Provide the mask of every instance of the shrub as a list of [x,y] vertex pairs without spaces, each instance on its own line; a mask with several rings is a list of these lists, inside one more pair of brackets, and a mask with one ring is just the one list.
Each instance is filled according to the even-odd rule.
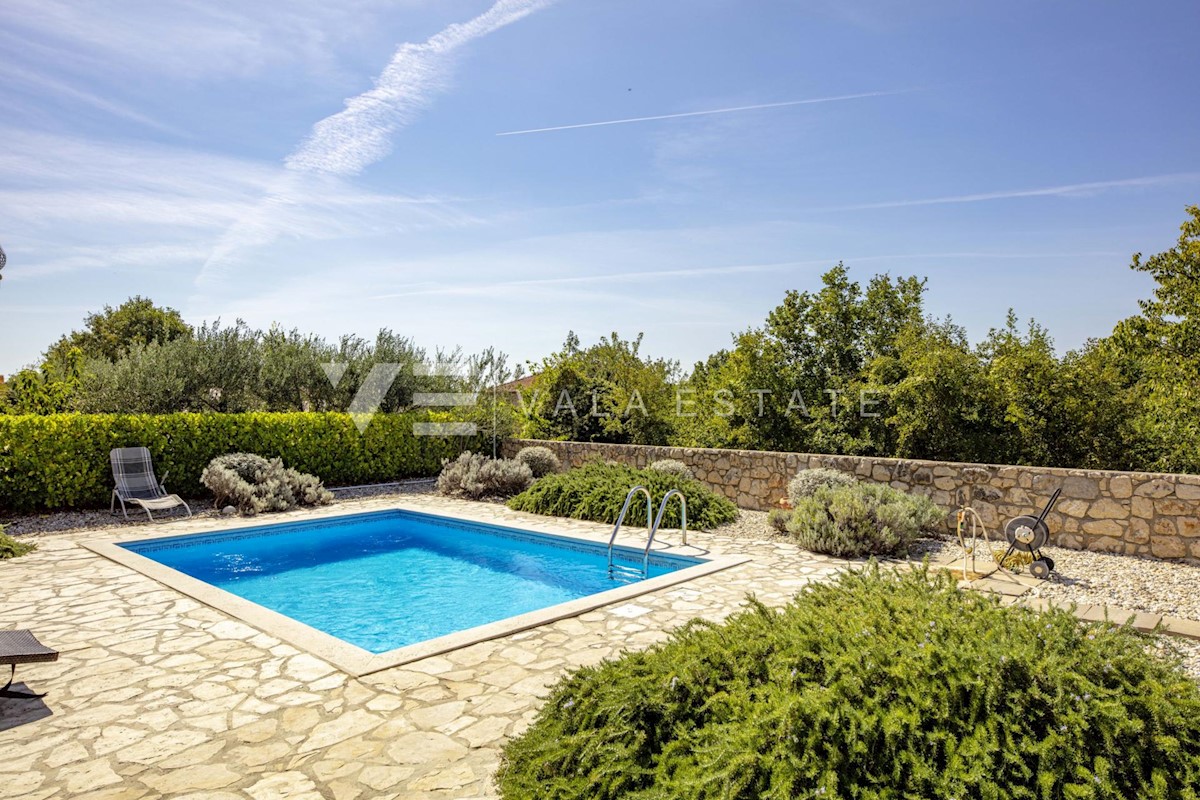
[[906,554],[910,545],[944,519],[945,513],[926,497],[907,494],[887,486],[857,482],[849,486],[819,488],[811,495],[804,498],[794,507],[788,530],[803,548],[839,557],[894,556]]
[[422,412],[376,415],[361,434],[350,415],[338,413],[281,413],[129,415],[0,415],[0,508],[13,511],[73,507],[107,507],[112,486],[109,452],[114,447],[144,445],[150,449],[159,476],[169,471],[168,489],[187,498],[203,494],[200,475],[213,458],[231,452],[251,452],[282,460],[299,471],[320,476],[328,485],[351,485],[437,475],[444,458],[456,456],[463,447],[479,446],[476,440],[460,437],[414,436],[414,423],[452,421],[450,413]]
[[24,542],[7,535],[4,532],[3,526],[0,526],[0,560],[10,559],[25,555],[36,549],[36,545],[31,543]]
[[514,460],[527,465],[535,479],[561,470],[561,464],[559,458],[552,450],[543,446],[528,446],[519,450],[515,456]]
[[481,454],[475,454],[468,451],[463,453],[453,461],[447,461],[437,481],[437,488],[440,493],[453,496],[462,496],[474,499],[485,497],[509,497],[526,489],[533,480],[533,473],[529,466],[521,461],[505,459],[491,459]]
[[[652,470],[640,470],[624,465],[593,461],[564,473],[547,476],[508,502],[509,508],[540,514],[615,523],[629,491],[635,485],[645,485],[654,499],[656,512],[662,497],[671,489],[678,488],[686,497],[689,527],[709,529],[737,519],[738,508],[731,502],[695,480]],[[632,527],[642,525],[646,517],[646,497],[639,492],[632,502],[626,516],[626,524]],[[663,526],[676,529],[680,524],[679,503],[672,501],[664,515]]]
[[1149,653],[1145,637],[1109,624],[1080,624],[1068,610],[1036,612],[957,590],[947,576],[882,574],[878,566],[808,587],[780,612],[755,602],[720,625],[698,620],[677,629],[665,643],[575,671],[557,683],[530,729],[505,745],[497,782],[505,800],[554,797],[559,800],[771,798],[987,798],[997,800],[1060,798],[1190,800],[1200,791],[1200,688],[1179,669],[1177,659],[1163,660]]
[[215,506],[235,505],[242,514],[250,515],[265,512],[289,510],[299,505],[323,505],[331,503],[334,497],[315,476],[300,473],[293,469],[285,468],[280,459],[268,459],[250,453],[233,453],[213,459],[202,473],[201,482],[215,494]]
[[670,475],[678,476],[690,479],[694,477],[692,470],[686,465],[677,460],[671,459],[663,459],[654,462],[649,465],[648,469]]
[[769,526],[781,533],[787,532],[787,527],[792,517],[792,511],[783,509],[772,509],[768,514],[767,521]]
[[858,483],[855,478],[847,474],[836,470],[824,468],[801,470],[789,483],[787,489],[788,498],[792,508],[796,508],[804,499],[811,496],[819,489],[848,486]]

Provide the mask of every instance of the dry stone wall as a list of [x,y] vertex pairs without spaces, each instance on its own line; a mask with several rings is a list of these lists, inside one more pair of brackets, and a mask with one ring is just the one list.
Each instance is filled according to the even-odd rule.
[[[769,510],[785,498],[788,479],[801,469],[823,467],[844,471],[861,480],[884,483],[905,491],[927,495],[936,503],[952,512],[966,496],[992,531],[1014,516],[1038,512],[1055,489],[1062,488],[1061,498],[1047,520],[1054,543],[1071,548],[1200,561],[1200,475],[1189,475],[1068,469],[792,453],[547,441],[511,440],[505,443],[505,454],[511,456],[521,447],[534,444],[551,448],[568,467],[596,457],[642,467],[665,457],[686,463],[697,477],[747,510]],[[946,524],[952,531],[954,522],[952,514]]]

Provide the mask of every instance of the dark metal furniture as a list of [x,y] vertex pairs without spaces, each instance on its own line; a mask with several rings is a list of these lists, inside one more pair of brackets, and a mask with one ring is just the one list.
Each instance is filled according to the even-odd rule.
[[0,690],[0,697],[5,698],[34,699],[40,698],[45,695],[17,691],[10,688],[15,677],[15,669],[17,664],[52,662],[57,661],[59,657],[58,652],[40,643],[29,630],[2,630],[0,634],[0,664],[9,664],[11,668],[10,679]]

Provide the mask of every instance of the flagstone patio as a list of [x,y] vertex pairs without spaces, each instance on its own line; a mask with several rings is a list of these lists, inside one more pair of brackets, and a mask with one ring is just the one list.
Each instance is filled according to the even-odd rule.
[[[20,667],[17,681],[48,695],[44,701],[0,700],[0,797],[129,800],[159,797],[224,799],[494,798],[493,776],[503,741],[528,726],[547,687],[568,670],[659,641],[671,629],[694,617],[718,621],[741,606],[749,592],[768,604],[782,604],[808,582],[827,579],[847,563],[810,553],[788,543],[693,531],[689,541],[715,555],[746,555],[750,562],[574,617],[355,679],[315,657],[80,546],[81,541],[114,538],[112,529],[43,538],[35,554],[0,564],[0,628],[32,628],[43,642],[62,651],[60,662]],[[460,516],[545,531],[563,531],[607,541],[609,526],[532,516],[498,506],[426,496],[342,502],[331,508],[250,520],[202,519],[163,523],[171,534],[388,508],[403,508]],[[638,545],[637,533],[622,540]]]

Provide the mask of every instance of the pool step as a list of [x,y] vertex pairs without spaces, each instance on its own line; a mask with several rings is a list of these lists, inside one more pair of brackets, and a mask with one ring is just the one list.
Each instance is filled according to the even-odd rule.
[[609,577],[614,580],[626,583],[631,583],[643,580],[646,576],[645,572],[640,568],[613,563],[609,567]]

